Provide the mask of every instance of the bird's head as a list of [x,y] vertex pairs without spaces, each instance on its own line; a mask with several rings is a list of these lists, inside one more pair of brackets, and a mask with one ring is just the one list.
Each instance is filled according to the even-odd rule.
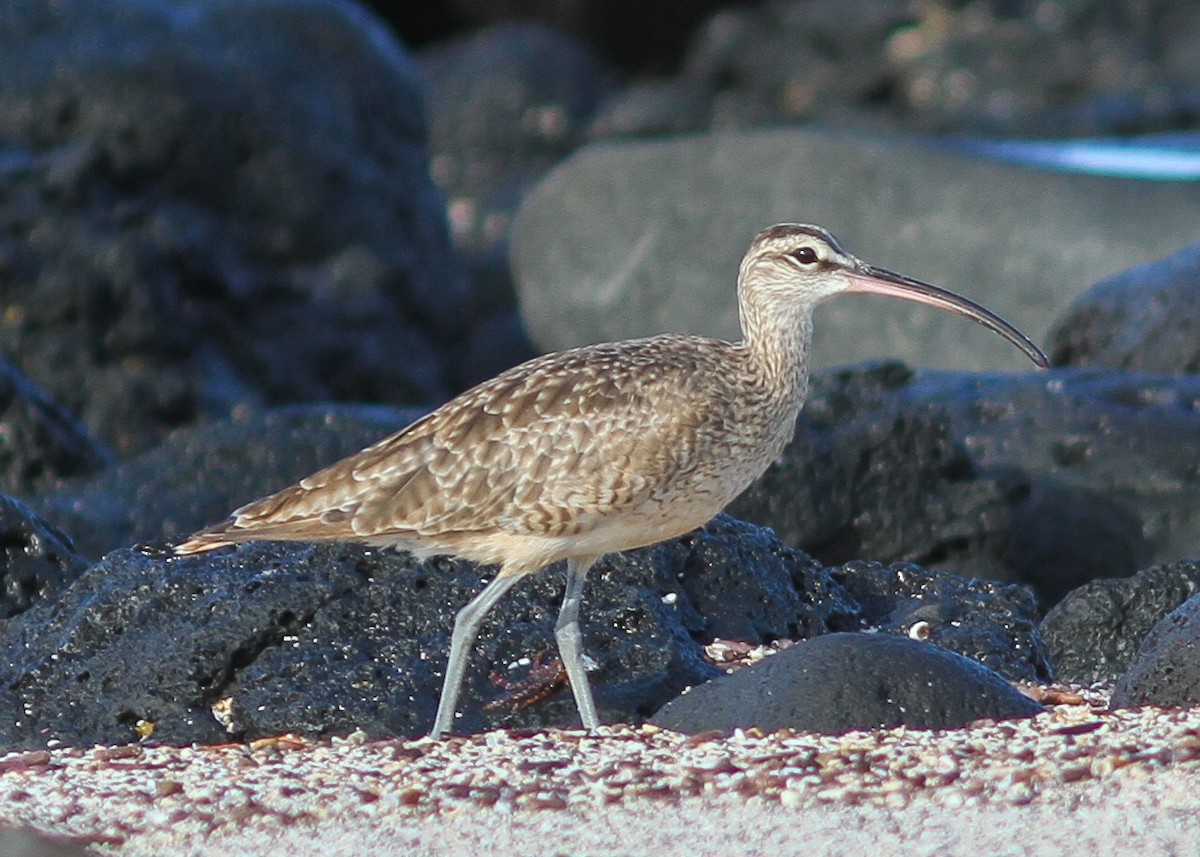
[[804,224],[778,224],[764,230],[757,235],[743,259],[739,275],[739,291],[745,324],[747,315],[768,315],[776,313],[785,317],[797,311],[807,320],[817,302],[837,294],[855,292],[881,294],[918,302],[960,314],[977,322],[1008,339],[1041,368],[1049,365],[1047,357],[1030,339],[1005,320],[979,304],[948,290],[866,263],[845,250],[834,236],[822,227]]

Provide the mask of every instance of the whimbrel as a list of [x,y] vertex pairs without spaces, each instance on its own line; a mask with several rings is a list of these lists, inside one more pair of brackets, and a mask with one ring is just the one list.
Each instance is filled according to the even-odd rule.
[[583,725],[590,729],[600,725],[584,665],[578,618],[586,574],[600,555],[654,544],[702,526],[755,480],[790,441],[807,390],[812,311],[819,301],[842,292],[878,293],[920,302],[967,316],[1005,337],[1041,367],[1049,361],[1032,341],[994,313],[957,294],[865,263],[847,252],[829,232],[817,226],[782,224],[758,233],[740,265],[737,293],[743,339],[736,343],[696,336],[668,335],[588,346],[535,358],[467,391],[401,431],[274,494],[241,507],[225,522],[197,532],[175,549],[184,555],[251,540],[344,540],[405,549],[421,557],[449,555],[500,568],[492,581],[456,615],[433,735],[438,738],[451,730],[469,651],[489,610],[518,580],[562,559],[567,561],[566,587],[555,629],[556,641]]

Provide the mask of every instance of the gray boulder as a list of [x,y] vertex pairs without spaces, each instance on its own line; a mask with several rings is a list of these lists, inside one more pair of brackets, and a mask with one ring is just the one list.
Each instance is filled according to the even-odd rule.
[[[659,142],[591,145],[553,172],[522,205],[515,225],[513,263],[524,316],[535,341],[546,350],[658,332],[687,332],[738,338],[734,285],[739,261],[757,230],[779,221],[815,222],[830,228],[853,253],[873,263],[962,292],[1000,313],[1039,342],[1060,310],[1092,282],[1194,242],[1200,203],[1192,183],[1144,182],[1049,172],[953,153],[918,141],[803,129],[718,134]],[[817,313],[813,361],[818,366],[894,357],[912,365],[965,370],[1028,369],[1028,361],[1005,341],[956,316],[903,302],[844,298],[828,301]]]
[[1200,244],[1194,244],[1162,259],[1143,264],[1104,280],[1078,297],[1056,322],[1049,335],[1047,351],[1056,365],[1101,366],[1144,372],[1200,374]]

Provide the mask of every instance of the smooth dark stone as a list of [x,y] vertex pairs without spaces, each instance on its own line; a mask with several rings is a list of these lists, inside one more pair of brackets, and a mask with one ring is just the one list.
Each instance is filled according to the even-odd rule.
[[757,664],[693,688],[658,711],[651,722],[686,733],[756,727],[768,733],[782,728],[833,733],[903,726],[922,729],[956,728],[977,720],[1028,717],[1044,710],[996,673],[971,660],[931,644],[889,634],[853,634],[835,633],[811,639],[771,656]]
[[1131,668],[1147,635],[1174,610],[1200,592],[1200,560],[1180,560],[1148,568],[1128,578],[1094,581],[1074,591],[1046,615],[1040,627],[1060,680],[1085,684],[1116,681]]
[[1158,622],[1143,640],[1129,669],[1116,683],[1111,700],[1112,708],[1146,705],[1170,707],[1190,706],[1200,702],[1200,597],[1193,596]]

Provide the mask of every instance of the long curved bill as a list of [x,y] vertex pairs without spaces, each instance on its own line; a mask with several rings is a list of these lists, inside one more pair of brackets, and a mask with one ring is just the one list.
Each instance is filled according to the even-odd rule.
[[865,263],[860,262],[849,274],[852,284],[846,291],[879,294],[913,301],[953,312],[973,320],[1004,337],[1028,356],[1038,367],[1045,368],[1049,366],[1049,360],[1040,348],[1028,337],[1002,318],[979,304],[948,290]]

